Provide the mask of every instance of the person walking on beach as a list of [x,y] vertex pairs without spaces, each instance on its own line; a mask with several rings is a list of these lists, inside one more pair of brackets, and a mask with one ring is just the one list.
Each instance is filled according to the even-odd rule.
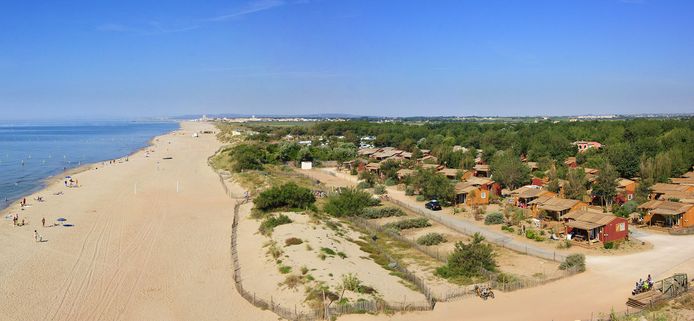
[[18,220],[18,216],[17,214],[13,214],[13,226],[17,226]]
[[45,227],[45,223],[46,221],[44,216],[42,219],[42,226]]

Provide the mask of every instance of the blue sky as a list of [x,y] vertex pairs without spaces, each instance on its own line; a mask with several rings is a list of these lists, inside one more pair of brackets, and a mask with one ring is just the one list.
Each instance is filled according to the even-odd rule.
[[0,6],[0,119],[137,117],[199,113],[244,113],[267,114],[336,113],[395,116],[428,115],[547,115],[667,112],[694,112],[694,0],[597,0],[495,1],[438,0],[406,1],[366,0],[132,1],[3,1]]

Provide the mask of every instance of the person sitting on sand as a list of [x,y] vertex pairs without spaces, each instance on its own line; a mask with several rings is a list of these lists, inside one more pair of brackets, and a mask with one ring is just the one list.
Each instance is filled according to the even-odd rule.
[[36,242],[41,242],[43,241],[42,237],[37,231],[36,229],[34,232],[34,237]]

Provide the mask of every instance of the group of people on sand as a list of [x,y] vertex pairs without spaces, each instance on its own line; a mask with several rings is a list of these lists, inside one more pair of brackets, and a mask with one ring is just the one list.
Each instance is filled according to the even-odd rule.
[[19,220],[19,215],[20,214],[16,213],[12,215],[13,223],[14,226],[22,226],[26,225],[26,223],[24,219],[22,217],[21,223]]
[[79,184],[77,179],[74,179],[74,181],[71,177],[69,180],[65,180],[64,183],[66,187],[71,187],[69,188],[75,187],[79,187]]

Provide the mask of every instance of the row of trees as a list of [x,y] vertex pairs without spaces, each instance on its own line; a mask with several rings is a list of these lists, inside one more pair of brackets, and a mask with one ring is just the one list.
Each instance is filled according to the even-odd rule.
[[[281,127],[253,127],[263,134],[256,136],[272,140],[278,139],[288,134],[330,138],[337,136],[344,137],[338,141],[358,144],[360,136],[376,136],[375,146],[391,146],[414,152],[420,149],[429,149],[438,157],[440,162],[452,168],[468,168],[473,167],[477,149],[483,149],[483,159],[489,162],[498,150],[509,151],[517,156],[524,155],[530,160],[540,162],[542,171],[548,169],[553,161],[562,161],[569,156],[578,156],[578,162],[591,168],[607,160],[622,177],[633,177],[640,174],[641,157],[657,159],[669,163],[665,176],[676,176],[688,170],[694,161],[694,149],[690,148],[694,142],[694,119],[638,119],[618,121],[511,123],[447,122],[416,124],[408,123],[375,123],[364,121],[326,122],[307,126]],[[604,150],[595,153],[577,154],[576,147],[570,144],[578,140],[594,140],[605,144]],[[453,151],[454,144],[470,148],[469,152]]]

